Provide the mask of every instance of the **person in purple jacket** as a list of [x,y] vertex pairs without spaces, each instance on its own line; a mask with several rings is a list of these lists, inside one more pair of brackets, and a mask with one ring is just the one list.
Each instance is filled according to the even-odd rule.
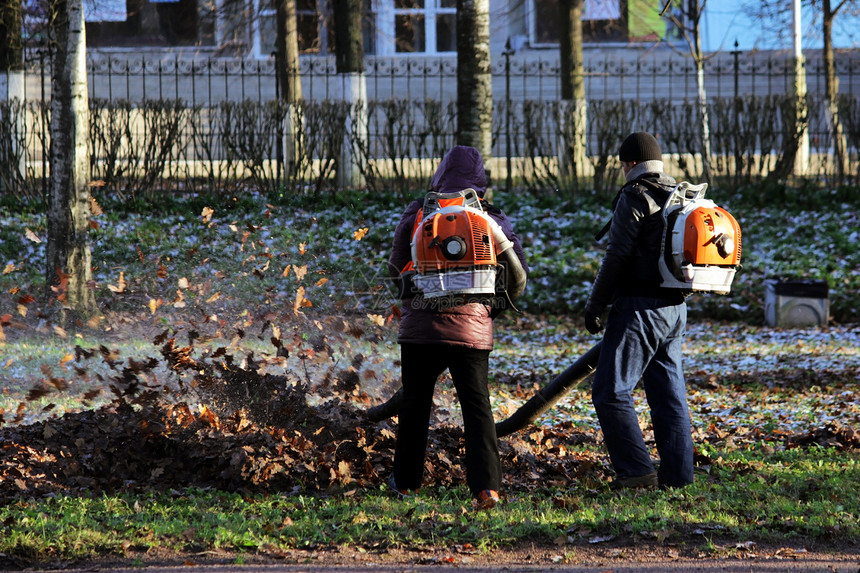
[[[423,198],[414,201],[406,207],[396,228],[389,263],[390,274],[401,287],[402,311],[398,339],[401,348],[402,400],[400,410],[393,468],[388,485],[401,495],[411,495],[421,486],[435,383],[446,368],[450,373],[461,406],[464,426],[466,479],[477,509],[489,509],[498,502],[502,476],[497,437],[488,388],[489,355],[493,345],[493,319],[501,309],[503,298],[472,302],[465,300],[456,305],[433,305],[409,287],[408,273],[403,272],[411,266],[411,237],[417,215],[423,204]],[[446,154],[431,180],[431,190],[441,193],[457,192],[471,187],[482,198],[488,184],[482,156],[476,148],[457,145]],[[510,221],[500,209],[482,201],[483,208],[499,225],[513,246],[505,266],[508,284],[518,283],[517,293],[521,293],[528,273],[526,258],[520,240],[514,232]]]

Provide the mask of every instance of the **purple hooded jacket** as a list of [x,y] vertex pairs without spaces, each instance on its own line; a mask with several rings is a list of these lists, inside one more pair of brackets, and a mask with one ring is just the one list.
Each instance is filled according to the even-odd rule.
[[[446,308],[432,309],[427,306],[421,296],[403,300],[398,342],[427,344],[442,343],[490,351],[493,346],[493,323],[488,304],[472,303]],[[431,180],[431,189],[441,193],[457,192],[469,188],[474,189],[482,198],[486,190],[487,180],[482,157],[477,149],[465,146],[456,146],[445,155]],[[395,231],[389,266],[391,276],[396,278],[411,260],[411,237],[417,213],[423,206],[423,198],[414,201],[407,206]],[[520,240],[514,232],[510,221],[499,209],[491,208],[487,212],[501,227],[506,236],[514,243],[514,250],[526,274],[529,270]]]

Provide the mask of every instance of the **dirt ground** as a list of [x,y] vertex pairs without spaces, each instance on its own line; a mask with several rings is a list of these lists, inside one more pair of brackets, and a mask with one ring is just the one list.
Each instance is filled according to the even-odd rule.
[[575,573],[608,573],[705,572],[738,573],[761,572],[797,572],[860,573],[860,546],[835,547],[766,546],[728,543],[707,554],[694,547],[626,543],[622,541],[611,545],[541,545],[525,543],[517,547],[483,553],[461,547],[414,550],[404,549],[369,552],[338,548],[327,551],[291,551],[250,555],[225,552],[208,552],[200,554],[148,554],[121,560],[104,560],[72,564],[56,564],[45,569],[61,568],[67,571],[145,570],[149,573],[175,573],[188,570],[238,573],[265,572],[383,572],[419,571],[487,573],[497,571],[553,571]]

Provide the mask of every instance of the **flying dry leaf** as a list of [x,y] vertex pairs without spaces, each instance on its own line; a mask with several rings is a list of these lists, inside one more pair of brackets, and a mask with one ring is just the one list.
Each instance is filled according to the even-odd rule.
[[157,309],[160,305],[160,301],[158,301],[154,299],[150,299],[148,305],[148,307],[151,312],[151,314],[155,314],[155,313]]
[[65,369],[67,363],[72,361],[75,359],[74,354],[70,353],[67,353],[61,358],[60,363]]
[[385,320],[383,316],[375,314],[368,314],[367,316],[371,321],[372,322],[378,326],[383,327],[385,323]]
[[8,274],[15,271],[16,268],[14,263],[7,263],[2,273],[3,275]]
[[184,277],[183,277],[178,280],[178,287],[181,289],[188,289],[190,285],[188,279]]
[[214,215],[214,211],[212,208],[208,207],[204,207],[202,211],[201,216],[204,224],[205,223],[209,223],[211,220],[213,213]]
[[208,298],[207,298],[205,302],[207,303],[211,303],[217,301],[221,296],[220,292],[217,292],[213,294]]
[[307,273],[307,265],[299,266],[294,264],[293,269],[298,281],[302,281]]
[[[96,199],[92,195],[88,196],[90,208],[91,213],[95,216],[99,216],[103,214],[103,211]],[[104,181],[99,181],[101,187],[104,185]],[[97,182],[91,182],[91,187]]]
[[364,228],[360,228],[354,232],[353,236],[356,241],[360,241],[367,233],[369,230],[369,228],[365,227]]
[[329,279],[327,278],[320,278],[314,285],[318,287],[321,286],[327,283]]
[[119,279],[117,285],[108,285],[108,289],[115,293],[123,293],[127,285],[124,278],[124,271],[120,271]]
[[292,267],[291,265],[287,265],[284,270],[282,274],[283,277],[286,278],[289,276],[290,271]]
[[169,335],[169,329],[164,331],[158,335],[153,339],[153,344],[156,345],[160,345],[166,341]]
[[158,268],[156,272],[156,276],[161,279],[163,279],[167,278],[168,273],[166,268],[162,263]]
[[304,255],[306,252],[306,243],[302,242],[301,244],[300,242],[299,248],[300,254]]
[[85,393],[84,392],[83,399],[88,401],[91,400],[100,394],[102,390],[100,388],[96,388]]
[[40,243],[42,242],[40,238],[32,231],[28,228],[26,228],[25,231],[25,237],[29,240],[35,243]]
[[53,329],[54,333],[61,338],[67,338],[68,334],[67,333],[64,329],[58,326],[54,326]]
[[90,228],[94,230],[98,230],[100,227],[99,223],[97,221],[90,219],[88,222]]
[[0,325],[4,326],[8,326],[11,322],[13,317],[12,315],[7,313],[7,314],[0,315]]
[[293,310],[295,315],[299,315],[299,310],[301,307],[304,296],[305,288],[300,286],[296,293],[296,297]]
[[27,395],[26,400],[31,401],[37,400],[41,398],[50,393],[50,390],[43,386],[35,386],[30,389]]
[[68,389],[68,383],[65,379],[61,378],[55,378],[51,377],[47,381],[59,391],[63,391]]

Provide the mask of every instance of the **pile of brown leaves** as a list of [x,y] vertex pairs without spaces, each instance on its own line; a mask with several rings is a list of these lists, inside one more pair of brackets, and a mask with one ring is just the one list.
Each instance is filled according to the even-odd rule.
[[[390,471],[396,433],[396,419],[373,422],[355,403],[369,404],[366,396],[362,397],[354,358],[352,366],[328,373],[312,389],[300,380],[269,374],[254,367],[252,354],[236,360],[221,348],[203,358],[195,357],[192,346],[180,347],[166,331],[153,341],[161,348],[162,359],[118,361],[114,353],[103,347],[97,352],[77,349],[76,364],[91,355],[108,362],[117,374],[107,384],[113,396],[112,404],[27,425],[0,424],[0,505],[11,500],[62,493],[75,494],[128,491],[172,490],[195,486],[246,492],[332,492],[383,486]],[[599,434],[564,423],[549,427],[532,426],[504,438],[500,444],[507,490],[522,490],[576,482],[597,485],[608,480],[609,464],[598,443]],[[464,483],[462,428],[437,420],[431,432],[425,471],[426,485]],[[788,448],[818,444],[847,449],[860,449],[860,435],[850,428],[829,425],[800,434],[764,435],[760,429],[746,438],[783,442]],[[186,401],[167,400],[165,391],[147,383],[149,372],[161,361],[176,372],[194,375],[193,391]],[[308,346],[289,346],[275,335],[270,338],[278,358],[293,353],[327,352],[325,336]],[[696,440],[724,445],[738,429],[702,428]],[[49,390],[37,387],[27,399],[32,401]],[[49,378],[50,386],[61,390],[65,380]],[[592,448],[572,448],[584,443],[597,446]],[[197,337],[189,335],[191,345]]]
[[[115,400],[109,405],[27,425],[0,426],[0,504],[14,499],[62,493],[77,494],[106,492],[179,489],[194,486],[246,492],[318,492],[381,487],[390,471],[396,433],[395,420],[370,421],[351,399],[359,385],[354,369],[345,368],[312,390],[298,380],[259,372],[219,351],[203,359],[193,357],[192,347],[180,347],[165,334],[157,337],[165,363],[176,372],[194,373],[193,398],[185,402],[165,401],[165,394],[146,384],[146,373],[156,365],[132,360],[108,383]],[[531,429],[503,440],[501,451],[509,487],[516,489],[569,481],[575,478],[602,479],[605,467],[597,457],[569,452],[566,446],[596,439],[567,425],[551,428]],[[460,427],[438,421],[431,432],[424,480],[428,485],[462,483],[464,477],[462,465],[463,441]],[[308,400],[312,391],[316,402],[321,395],[329,400],[312,406]]]
[[[278,405],[270,412],[271,422],[263,426],[253,421],[244,408],[222,417],[207,407],[192,408],[184,403],[170,405],[156,402],[133,406],[128,401],[26,426],[7,426],[0,433],[0,504],[18,498],[61,493],[79,494],[83,493],[177,489],[192,486],[247,492],[339,491],[343,489],[380,487],[390,470],[396,428],[389,422],[372,423],[365,420],[361,411],[336,398],[316,408],[306,405],[302,387],[284,391]],[[603,470],[598,461],[565,453],[564,444],[590,439],[568,427],[534,431],[504,441],[502,452],[511,487],[523,488],[600,474]],[[449,484],[462,481],[462,432],[456,427],[445,425],[433,428],[427,462],[426,483]]]

